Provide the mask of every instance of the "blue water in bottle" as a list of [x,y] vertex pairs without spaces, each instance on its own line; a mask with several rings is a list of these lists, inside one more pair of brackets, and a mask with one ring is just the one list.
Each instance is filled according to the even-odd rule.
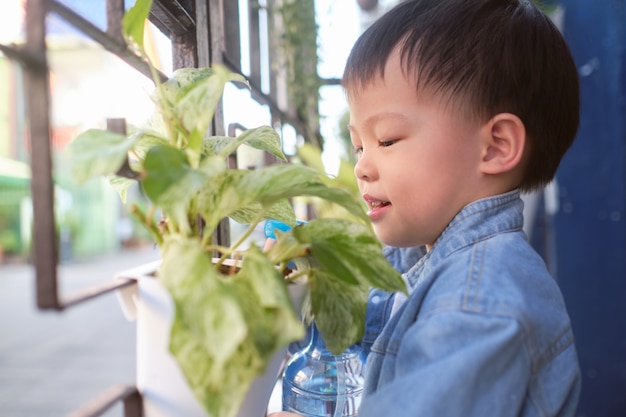
[[308,417],[354,417],[358,416],[363,386],[363,365],[360,349],[354,346],[350,348],[340,355],[334,355],[326,349],[325,344],[314,323],[310,327],[310,342],[304,349],[293,354],[287,363],[283,378],[283,410],[298,413]]

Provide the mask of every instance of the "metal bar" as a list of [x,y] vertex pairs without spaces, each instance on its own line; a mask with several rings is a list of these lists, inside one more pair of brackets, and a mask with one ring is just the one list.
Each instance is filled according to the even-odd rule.
[[69,417],[97,417],[102,415],[118,401],[124,401],[124,417],[142,417],[142,410],[141,395],[136,386],[122,385],[117,385],[110,388],[88,403],[79,409],[66,416]]
[[125,10],[124,5],[124,0],[107,0],[106,3],[107,25],[107,29],[106,33],[114,40],[122,45],[124,42],[122,31],[122,22]]
[[[102,31],[90,22],[67,7],[55,0],[48,0],[48,4],[51,12],[53,12],[92,39],[100,44],[107,50],[113,53],[144,75],[152,80],[152,75],[149,64],[143,59],[134,53],[127,47],[125,43],[120,43],[106,33]],[[157,70],[161,81],[166,81],[169,77]]]
[[[125,136],[127,133],[126,119],[122,118],[107,118],[107,130]],[[127,156],[123,164],[116,173],[116,175],[126,178],[138,180],[140,175],[137,171],[132,170],[128,156]]]
[[46,53],[45,34],[46,0],[28,0],[25,5],[26,37],[25,52],[38,58],[43,65],[36,67],[25,66],[25,87],[27,94],[29,121],[32,176],[31,185],[34,218],[33,233],[33,257],[35,262],[36,280],[36,295],[38,307],[42,309],[60,309],[57,290],[57,272],[58,256],[54,210],[54,187],[52,177],[52,164],[50,140],[50,122],[49,107],[50,97]]
[[184,35],[195,30],[195,21],[193,17],[193,0],[188,0],[184,2],[176,0],[154,0],[150,14],[150,19],[162,32],[171,34]]
[[[174,4],[167,5],[164,0],[156,0],[150,14],[150,19],[159,27],[166,24],[159,10],[166,9],[170,11],[173,9],[178,13],[183,13],[183,17],[177,17],[175,27],[166,26],[160,29],[164,33],[169,32],[170,40],[172,43],[172,65],[174,70],[181,68],[198,68],[198,49],[196,39],[197,34],[196,25],[195,11],[197,7],[195,0],[190,0],[184,5],[178,1],[174,1]],[[182,11],[177,10],[182,8]]]
[[[102,284],[98,284],[88,288],[79,291],[65,298],[60,304],[63,309],[83,302],[107,293],[111,292],[129,285],[135,283],[134,279],[126,281],[108,282]],[[126,119],[122,118],[107,118],[107,128],[109,131],[123,135],[126,135],[127,131]],[[127,158],[124,165],[120,169],[117,174],[129,178],[137,178],[138,174],[131,169]]]
[[154,25],[158,28],[165,34],[169,36],[172,46],[172,60],[173,70],[186,67],[193,68],[198,66],[196,39],[196,26],[194,17],[195,11],[195,0],[179,1],[181,0],[155,0],[150,15],[150,19]]
[[60,304],[60,309],[64,309],[78,304],[83,302],[131,285],[135,283],[136,281],[132,279],[125,280],[121,280],[106,282],[101,284],[97,284],[82,290],[79,290],[68,296],[64,297]]
[[197,63],[199,67],[207,67],[216,63],[216,58],[213,52],[218,42],[221,46],[223,35],[221,28],[220,0],[196,0],[195,6],[196,14],[196,31]]
[[249,0],[249,36],[248,40],[249,44],[250,77],[250,82],[260,86],[261,84],[261,54],[260,29],[259,2],[255,0]]
[[333,86],[337,85],[337,86],[341,85],[342,80],[340,79],[342,78],[320,78],[322,85],[329,86]]
[[195,34],[191,34],[181,35],[171,34],[170,38],[172,45],[172,61],[173,69],[186,68],[193,68],[198,67],[197,62],[197,50],[195,42]]
[[137,390],[134,392],[129,394],[124,400],[124,417],[143,417],[143,403],[141,393]]
[[[268,25],[267,29],[268,43],[268,55],[269,89],[269,98],[273,101],[280,105],[280,100],[288,100],[286,91],[278,91],[284,86],[286,90],[286,69],[284,65],[278,63],[284,59],[280,55],[281,48],[280,44],[282,37],[279,33],[279,28],[283,26],[282,17],[279,21],[277,10],[273,2],[269,2],[267,7],[268,17]],[[275,114],[272,114],[272,124],[278,119]],[[281,107],[288,108],[288,104],[284,103]]]
[[[271,112],[277,116],[282,121],[290,124],[304,137],[306,141],[312,142],[303,123],[280,108],[277,102],[270,96],[262,92],[260,85],[253,80],[249,78],[249,85],[255,100],[270,107]],[[224,63],[232,70],[236,70],[227,62]]]
[[21,65],[30,67],[34,70],[45,71],[46,67],[45,59],[42,59],[42,55],[35,55],[26,51],[20,47],[8,45],[0,44],[0,51],[5,54],[8,58],[19,62]]
[[[224,35],[224,55],[228,56],[231,62],[235,64],[238,69],[237,71],[241,73],[241,54],[240,19],[239,3],[235,1],[227,1],[223,3],[223,11],[224,15],[223,19]],[[246,13],[247,9],[242,12]]]
[[[221,0],[196,0],[197,25],[196,29],[197,33],[196,37],[197,41],[198,61],[199,66],[208,66],[223,63],[224,39],[223,18],[223,5]],[[229,219],[227,218],[221,220],[213,237],[214,242],[221,245],[226,246],[230,246],[230,228]],[[222,100],[221,100],[216,108],[211,129],[213,135],[225,135],[224,117]]]

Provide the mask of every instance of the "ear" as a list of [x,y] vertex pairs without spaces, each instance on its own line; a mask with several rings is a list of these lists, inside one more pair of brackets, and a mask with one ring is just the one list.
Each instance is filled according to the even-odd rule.
[[510,113],[501,113],[496,115],[486,123],[484,127],[485,131],[481,162],[481,171],[485,174],[498,174],[508,172],[513,170],[520,165],[523,157],[526,144],[526,132],[524,124],[518,116]]

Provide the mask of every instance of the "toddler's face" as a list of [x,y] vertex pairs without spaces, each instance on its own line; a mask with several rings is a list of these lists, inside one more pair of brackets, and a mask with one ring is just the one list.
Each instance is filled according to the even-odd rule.
[[376,234],[383,243],[397,247],[432,245],[450,221],[465,205],[474,200],[480,184],[479,162],[481,157],[481,126],[468,120],[436,97],[417,90],[415,80],[404,78],[397,52],[389,58],[384,75],[349,97],[351,138],[359,159],[355,167],[358,184],[363,197],[367,203]]

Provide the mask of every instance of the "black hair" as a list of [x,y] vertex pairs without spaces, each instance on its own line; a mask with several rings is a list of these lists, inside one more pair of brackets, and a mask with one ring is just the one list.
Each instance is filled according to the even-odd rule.
[[427,88],[444,95],[451,103],[460,102],[469,116],[485,122],[498,113],[507,112],[517,115],[524,123],[530,147],[520,189],[527,191],[541,187],[552,179],[564,154],[573,142],[579,123],[579,91],[577,70],[569,49],[561,33],[551,20],[529,0],[406,0],[395,7],[372,24],[357,40],[347,61],[342,83],[349,95],[354,94],[384,74],[385,65],[395,48],[399,48],[403,71],[417,80],[416,88]]

